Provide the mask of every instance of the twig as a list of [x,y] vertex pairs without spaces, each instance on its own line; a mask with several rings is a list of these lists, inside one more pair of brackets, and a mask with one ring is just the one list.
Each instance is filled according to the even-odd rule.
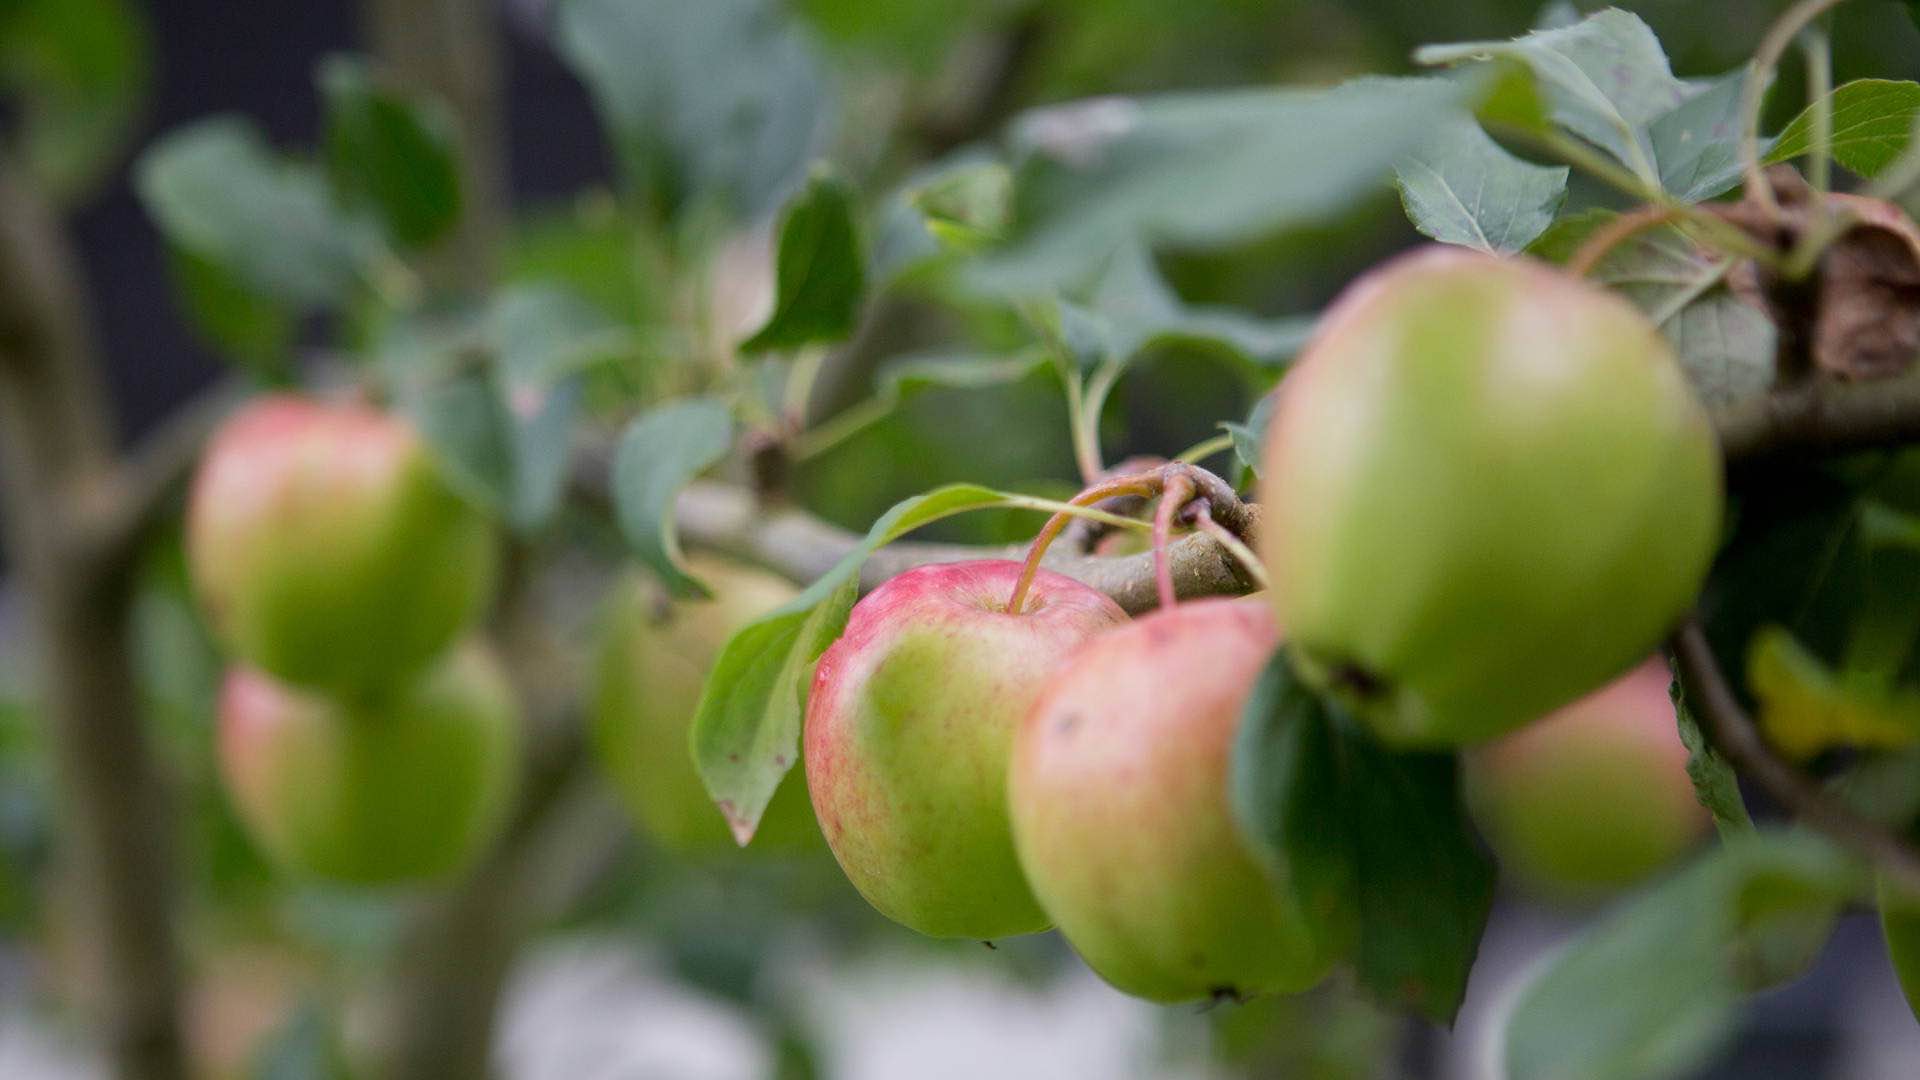
[[1740,702],[1720,668],[1699,621],[1690,619],[1671,640],[1687,699],[1703,722],[1712,741],[1742,775],[1748,777],[1797,817],[1865,857],[1907,889],[1920,893],[1920,852],[1885,826],[1860,816],[1819,788],[1813,781],[1773,753]]
[[1771,76],[1786,50],[1803,29],[1820,16],[1838,5],[1842,0],[1800,0],[1771,26],[1756,50],[1743,89],[1741,107],[1742,124],[1738,148],[1746,192],[1769,217],[1778,217],[1781,208],[1763,172],[1759,158],[1759,130],[1762,96]]

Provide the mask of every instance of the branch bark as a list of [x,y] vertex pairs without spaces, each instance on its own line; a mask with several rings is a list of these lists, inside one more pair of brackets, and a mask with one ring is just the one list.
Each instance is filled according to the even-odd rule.
[[1750,778],[1791,813],[1841,843],[1855,850],[1908,890],[1920,894],[1920,851],[1883,825],[1860,816],[1770,749],[1722,671],[1699,622],[1690,619],[1673,637],[1671,645],[1679,666],[1685,696],[1705,724],[1709,737],[1739,773]]
[[1899,446],[1920,441],[1920,373],[1895,378],[1843,383],[1820,375],[1717,412],[1713,418],[1729,466],[1743,466],[1789,454],[1825,454]]
[[63,823],[61,856],[69,870],[78,939],[90,944],[89,1007],[116,1075],[124,1080],[174,1080],[186,1074],[178,1010],[179,984],[167,800],[142,725],[129,622],[133,588],[130,559],[104,559],[96,525],[113,514],[110,415],[88,331],[86,292],[66,236],[46,201],[4,162],[0,162],[0,467],[0,500],[15,568],[28,599],[41,705],[54,750]]

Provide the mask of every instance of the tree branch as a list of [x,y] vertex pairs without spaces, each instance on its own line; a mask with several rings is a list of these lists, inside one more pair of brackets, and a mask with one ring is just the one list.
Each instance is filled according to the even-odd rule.
[[1670,644],[1678,662],[1686,698],[1704,722],[1710,739],[1741,774],[1750,778],[1792,814],[1865,857],[1908,890],[1920,893],[1920,852],[1891,830],[1852,811],[1771,750],[1722,672],[1699,621],[1691,619],[1674,636]]
[[[700,481],[684,489],[676,503],[675,519],[682,542],[762,566],[796,582],[808,583],[823,575],[860,544],[863,538],[794,508],[765,508],[744,488]],[[1112,597],[1123,609],[1136,614],[1156,607],[1152,556],[1149,551],[1127,556],[1093,556],[1057,544],[1042,562],[1047,568],[1074,578]],[[1182,599],[1247,593],[1255,587],[1234,558],[1211,537],[1198,533],[1179,538],[1169,550],[1177,591]],[[989,546],[900,541],[879,549],[862,566],[862,588],[871,589],[886,579],[915,566],[977,558],[1023,559],[1026,545]]]
[[1920,441],[1920,373],[1895,378],[1856,382],[1841,382],[1817,376],[1716,412],[1713,417],[1728,464],[1738,466],[1790,454],[1831,453],[1899,446]]
[[89,557],[94,537],[89,530],[111,469],[110,415],[88,330],[86,293],[68,239],[50,208],[26,180],[0,161],[0,505],[14,566],[28,601],[40,704],[54,750],[61,811],[60,856],[70,868],[76,940],[88,945],[87,998],[115,1076],[125,1080],[176,1080],[186,1073],[178,1010],[179,991],[168,806],[147,742],[132,653],[130,565],[103,566]]

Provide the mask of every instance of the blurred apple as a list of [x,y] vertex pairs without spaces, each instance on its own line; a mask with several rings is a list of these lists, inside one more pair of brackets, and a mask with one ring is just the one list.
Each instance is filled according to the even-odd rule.
[[[714,593],[712,600],[671,603],[653,580],[637,573],[619,584],[604,616],[593,678],[591,734],[595,754],[641,832],[681,852],[733,849],[736,842],[694,767],[690,746],[691,726],[710,667],[731,635],[747,623],[794,597],[796,590],[788,581],[761,570],[695,555],[689,567]],[[820,843],[801,769],[795,769],[783,782],[766,811],[751,846],[755,849],[791,849]]]
[[1579,900],[1631,885],[1665,867],[1703,838],[1711,819],[1697,801],[1685,767],[1689,755],[1678,734],[1666,662],[1655,657],[1598,691],[1492,743],[1469,750],[1465,756],[1466,791],[1473,816],[1501,864],[1522,887],[1548,899]]
[[483,850],[503,822],[518,776],[520,740],[516,701],[503,674],[485,648],[471,643],[458,647],[418,678],[380,699],[343,703],[288,686],[252,669],[235,668],[221,690],[218,757],[222,776],[245,826],[274,860],[295,873],[351,884],[389,884],[442,878],[464,868]]
[[195,477],[187,515],[188,556],[196,593],[215,630],[241,660],[283,681],[337,693],[364,694],[405,681],[436,657],[479,615],[490,596],[496,561],[494,532],[486,518],[449,487],[432,453],[408,423],[373,408],[277,395],[255,401],[226,422],[214,438]]

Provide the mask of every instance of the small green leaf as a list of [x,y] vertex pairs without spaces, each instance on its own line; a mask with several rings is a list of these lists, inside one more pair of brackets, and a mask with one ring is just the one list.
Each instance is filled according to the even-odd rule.
[[1676,720],[1680,737],[1689,754],[1686,769],[1698,802],[1709,811],[1721,836],[1725,838],[1753,831],[1754,826],[1739,789],[1737,776],[1732,767],[1708,739],[1687,704],[1676,679],[1669,692],[1676,709]]
[[275,303],[246,288],[214,262],[188,251],[170,245],[168,250],[170,279],[193,326],[211,344],[257,372],[269,383],[284,382],[287,355],[297,329],[295,315],[284,306]]
[[1570,26],[1536,31],[1515,40],[1426,46],[1415,52],[1416,61],[1425,64],[1447,64],[1494,59],[1514,60],[1531,67],[1546,98],[1553,121],[1605,150],[1649,184],[1657,184],[1660,174],[1646,127],[1692,95],[1692,87],[1674,77],[1658,39],[1637,15],[1611,7]]
[[1741,995],[1779,973],[1755,962],[1776,942],[1820,936],[1831,921],[1836,905],[1861,894],[1866,886],[1860,868],[1825,840],[1809,835],[1771,831],[1736,837],[1621,908],[1587,932],[1524,988],[1505,1032],[1507,1075],[1514,1080],[1658,1080],[1690,1073],[1728,1035]]
[[776,305],[767,322],[739,347],[744,354],[836,342],[850,336],[856,325],[865,290],[865,260],[856,219],[856,200],[850,185],[833,173],[817,170],[804,189],[788,204],[780,226],[776,264]]
[[1271,393],[1261,396],[1252,407],[1245,423],[1222,422],[1221,426],[1232,438],[1237,461],[1247,474],[1257,478],[1261,467],[1266,434],[1277,398]]
[[943,244],[955,250],[970,251],[1001,239],[1012,217],[1013,172],[997,160],[957,166],[910,190],[907,197],[910,204],[922,214],[928,231]]
[[637,556],[653,570],[674,596],[684,598],[710,595],[704,586],[684,571],[672,520],[674,501],[681,488],[703,470],[722,459],[732,446],[733,422],[726,404],[712,399],[686,399],[658,407],[636,418],[622,434],[612,470],[613,499],[621,529]]
[[575,424],[584,404],[582,370],[613,355],[629,336],[606,315],[567,290],[552,286],[513,286],[497,295],[488,315],[489,332],[498,352],[497,378],[512,430],[514,473],[507,518],[523,533],[543,527],[558,509],[567,479]]
[[997,507],[1053,508],[1059,505],[963,483],[945,487],[900,502],[875,522],[860,545],[791,602],[739,630],[728,642],[710,672],[693,726],[692,745],[696,764],[708,791],[742,844],[748,842],[783,776],[798,761],[800,733],[813,662],[842,631],[858,590],[860,569],[869,555],[892,540],[931,522],[966,511]]
[[456,221],[462,208],[458,165],[451,123],[442,110],[411,101],[380,86],[362,61],[354,57],[335,55],[322,60],[317,77],[325,104],[325,159],[335,192],[349,205],[369,210],[382,220],[390,237],[402,247],[420,247],[443,235]]
[[151,83],[150,34],[139,7],[124,0],[13,0],[0,5],[0,90],[6,96],[10,114],[10,146],[40,188],[65,203],[72,204],[100,182],[136,133],[140,107]]
[[[1881,79],[1862,79],[1846,83],[1832,91],[1825,104],[1831,109],[1832,123],[1829,153],[1843,167],[1871,179],[1904,151],[1920,118],[1920,83]],[[1769,163],[1787,161],[1812,151],[1812,120],[1818,102],[1799,113],[1780,133],[1766,159]]]
[[1416,228],[1433,239],[1496,254],[1510,254],[1523,249],[1549,227],[1565,197],[1569,168],[1540,166],[1520,160],[1493,141],[1473,119],[1462,117],[1446,123],[1432,139],[1394,166],[1404,211]]
[[[1661,185],[1673,197],[1689,204],[1713,198],[1732,188],[1742,176],[1738,153],[1741,111],[1748,71],[1743,67],[1713,80],[1671,110],[1653,120],[1648,129],[1648,140],[1658,165]],[[1763,138],[1759,149],[1763,154],[1770,144]]]
[[201,121],[168,134],[148,148],[135,167],[135,186],[147,210],[172,244],[209,262],[257,295],[304,310],[339,304],[366,277],[383,250],[379,228],[368,218],[344,213],[336,203],[326,181],[311,164],[280,160],[246,120],[226,115]]
[[438,378],[418,380],[399,389],[397,402],[437,453],[450,481],[466,498],[497,513],[505,513],[511,505],[514,467],[512,424],[492,378],[483,367],[457,368]]
[[1604,208],[1594,207],[1563,215],[1525,249],[1526,254],[1556,264],[1565,264],[1592,235],[1618,216],[1616,212]]
[[1769,626],[1754,637],[1748,659],[1747,682],[1758,703],[1758,718],[1770,742],[1788,757],[1805,760],[1825,750],[1843,746],[1877,750],[1901,749],[1920,743],[1920,688],[1896,686],[1889,674],[1831,669],[1781,628]]
[[1468,828],[1453,755],[1396,753],[1377,745],[1358,725],[1298,683],[1283,647],[1263,675],[1245,710],[1235,746],[1229,791],[1237,822],[1276,879],[1320,924],[1322,938],[1336,944],[1352,935],[1359,980],[1373,993],[1446,1024],[1458,1010],[1492,903],[1496,870]]

